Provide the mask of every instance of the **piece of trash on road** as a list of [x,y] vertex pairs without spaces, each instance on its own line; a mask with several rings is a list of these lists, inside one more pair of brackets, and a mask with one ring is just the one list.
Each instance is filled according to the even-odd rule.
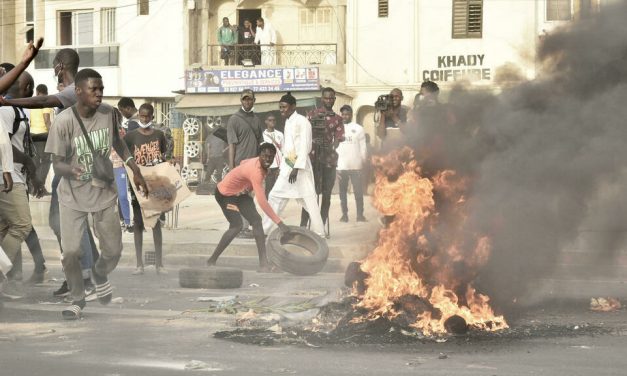
[[185,364],[184,369],[184,370],[203,371],[222,371],[223,369],[224,368],[220,368],[217,364],[210,364],[197,360],[192,360]]
[[229,296],[209,297],[204,296],[196,298],[197,303],[198,302],[216,302],[220,303],[234,301],[236,298],[236,296]]
[[125,300],[123,299],[125,298],[120,297],[116,297],[111,300],[111,303],[118,304],[123,304]]
[[600,297],[598,298],[591,298],[590,305],[590,309],[594,311],[603,312],[608,312],[615,311],[621,308],[621,304],[618,299],[614,298],[607,297],[607,298]]
[[448,357],[448,355],[444,353],[439,353],[438,359],[447,359]]
[[249,284],[249,288],[250,287],[256,288],[261,286],[260,285],[256,283],[253,283]]

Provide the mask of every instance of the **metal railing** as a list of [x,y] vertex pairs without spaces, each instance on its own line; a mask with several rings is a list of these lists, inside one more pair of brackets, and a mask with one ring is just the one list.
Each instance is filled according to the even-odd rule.
[[[243,65],[244,60],[249,60],[254,65],[274,65],[291,66],[314,65],[333,65],[337,64],[337,44],[286,44],[266,45],[244,44],[237,44],[229,46],[224,46],[217,44],[208,44],[208,61],[210,65]],[[228,64],[225,63],[228,57]]]

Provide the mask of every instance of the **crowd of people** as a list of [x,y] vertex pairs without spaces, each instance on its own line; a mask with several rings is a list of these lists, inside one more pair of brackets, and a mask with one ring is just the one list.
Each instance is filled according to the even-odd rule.
[[[149,190],[139,166],[153,166],[163,163],[174,163],[172,141],[166,132],[153,125],[154,107],[148,103],[141,104],[138,110],[131,98],[121,98],[116,108],[103,102],[104,83],[100,74],[92,69],[79,69],[79,56],[75,50],[68,48],[59,51],[53,61],[55,75],[58,79],[58,93],[49,94],[46,85],[36,85],[26,69],[43,43],[30,43],[18,65],[2,64],[0,82],[0,160],[2,164],[4,188],[0,193],[0,215],[1,247],[13,266],[10,270],[0,270],[0,291],[7,296],[20,296],[22,276],[21,244],[26,243],[35,264],[33,274],[25,283],[40,283],[44,281],[47,270],[38,236],[32,224],[28,195],[39,197],[50,194],[49,226],[58,240],[65,280],[53,295],[65,298],[69,305],[61,311],[65,319],[79,319],[88,301],[97,300],[104,305],[111,301],[113,289],[107,277],[117,266],[122,250],[122,231],[133,232],[137,262],[134,275],[144,274],[143,253],[144,219],[138,195],[148,196]],[[254,112],[255,93],[248,88],[240,94],[241,108],[229,118],[224,132],[213,132],[205,141],[210,145],[206,158],[209,176],[225,162],[228,172],[216,185],[214,196],[229,225],[207,263],[211,267],[237,235],[254,238],[259,252],[259,272],[275,272],[266,255],[265,238],[276,224],[283,233],[291,231],[280,216],[288,201],[294,198],[303,208],[301,227],[310,224],[312,232],[329,237],[324,227],[328,222],[331,191],[339,174],[342,221],[348,221],[347,190],[350,180],[355,194],[357,221],[366,221],[363,212],[363,183],[360,173],[367,158],[366,137],[362,127],[353,122],[351,106],[343,106],[338,116],[333,110],[336,97],[333,88],[322,88],[322,107],[303,116],[296,111],[297,101],[288,91],[278,103],[279,113],[285,121],[284,132],[276,129],[277,119],[271,111],[263,120]],[[157,273],[167,273],[163,263],[162,217],[152,227]],[[312,122],[324,122],[323,135],[314,135]],[[51,165],[53,174],[50,193],[44,187]],[[263,218],[257,211],[254,199],[263,212]]]
[[224,17],[222,26],[217,30],[217,41],[220,46],[220,58],[223,60],[225,65],[242,65],[244,60],[249,60],[252,65],[272,65],[276,64],[276,53],[275,46],[277,42],[277,35],[273,26],[262,17],[256,18],[254,28],[250,19],[243,19],[243,26],[237,26],[231,25],[228,17]]

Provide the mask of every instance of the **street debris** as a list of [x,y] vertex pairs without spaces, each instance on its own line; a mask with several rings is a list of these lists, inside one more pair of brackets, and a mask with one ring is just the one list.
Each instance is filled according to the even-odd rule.
[[621,304],[618,299],[609,297],[606,298],[600,297],[598,298],[591,298],[590,305],[590,309],[594,311],[601,312],[610,312],[618,310],[621,308]]
[[236,296],[221,296],[217,297],[199,297],[195,300],[198,302],[229,302],[233,301],[238,297]]
[[223,369],[216,364],[212,364],[206,363],[202,361],[196,360],[192,360],[185,364],[184,369],[184,370],[199,371],[222,371]]
[[120,297],[116,297],[111,300],[111,303],[116,304],[123,304],[125,302],[124,298]]
[[268,304],[262,304],[270,298],[264,297],[257,299],[246,301],[240,301],[235,299],[237,297],[231,297],[234,299],[217,301],[209,301],[210,306],[206,308],[186,310],[184,313],[216,313],[235,314],[243,312],[246,313],[252,310],[255,314],[267,314],[269,313],[284,314],[307,311],[316,307],[311,299],[299,302]]

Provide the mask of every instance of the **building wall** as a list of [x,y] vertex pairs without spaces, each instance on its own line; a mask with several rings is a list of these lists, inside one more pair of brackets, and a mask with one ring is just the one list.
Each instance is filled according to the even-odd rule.
[[[85,9],[94,11],[93,27],[94,33],[94,45],[100,45],[100,8],[116,7],[116,41],[113,45],[119,45],[119,66],[109,67],[94,67],[103,75],[106,96],[117,97],[121,96],[174,98],[175,94],[171,91],[184,88],[184,46],[183,29],[186,4],[185,0],[151,0],[149,15],[138,16],[137,0],[103,0],[96,2],[84,2],[84,7],[75,1],[57,0],[53,1],[47,0],[43,14],[45,21],[43,28],[45,39],[44,48],[59,48],[58,12],[66,10]],[[51,69],[37,69],[34,73],[35,80],[39,83],[44,83],[51,87],[56,87]]]

